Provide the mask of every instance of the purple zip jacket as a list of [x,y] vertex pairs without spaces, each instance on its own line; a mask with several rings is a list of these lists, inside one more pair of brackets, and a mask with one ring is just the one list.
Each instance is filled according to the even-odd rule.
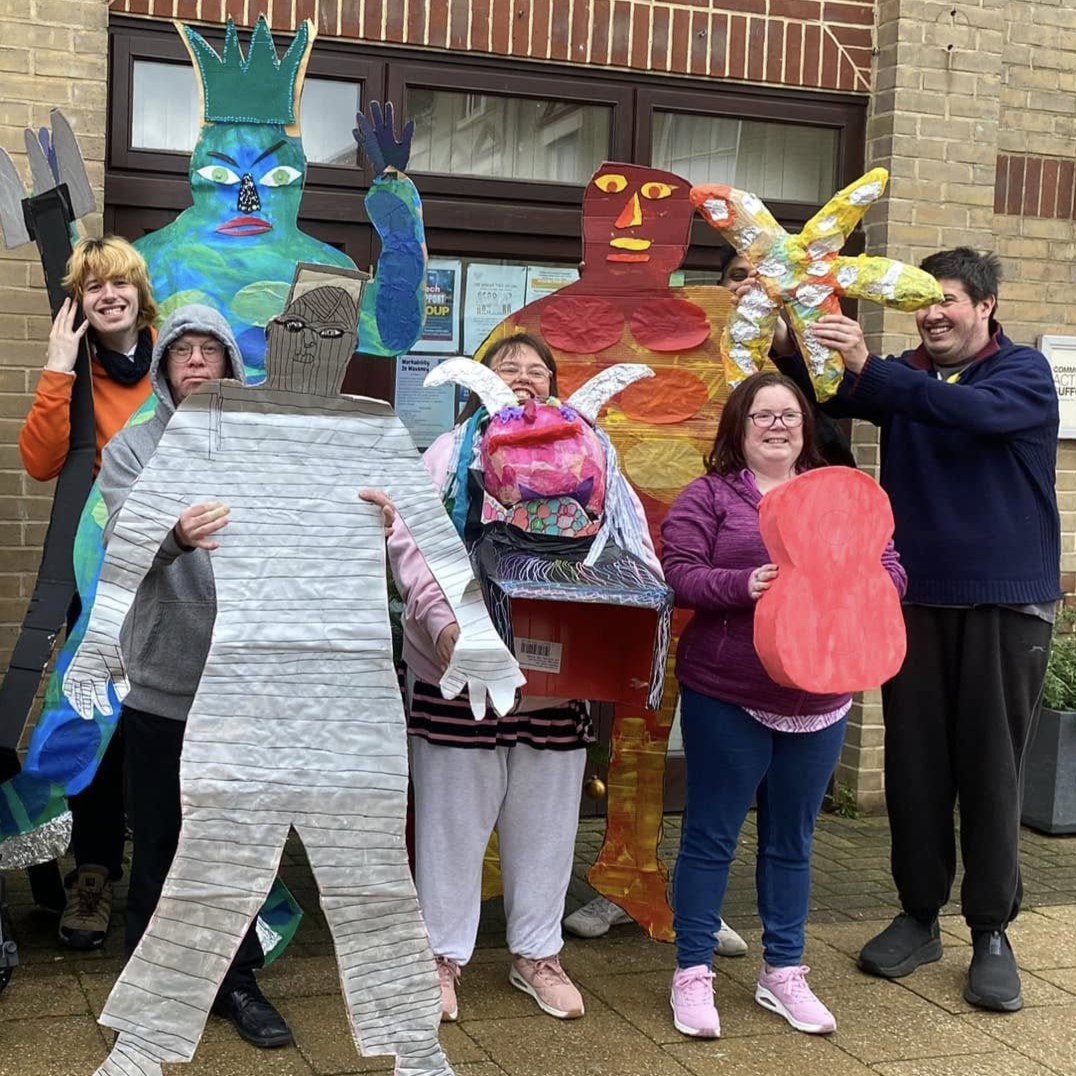
[[[676,677],[682,685],[701,693],[749,709],[790,716],[829,714],[848,702],[850,695],[815,695],[776,684],[766,673],[752,642],[755,603],[748,594],[751,571],[771,560],[760,535],[757,508],[762,498],[754,484],[737,475],[713,475],[704,476],[687,486],[670,509],[662,525],[662,563],[667,583],[673,588],[678,606],[696,611],[679,641],[676,658]],[[881,558],[899,593],[903,595],[908,580],[891,542]]]

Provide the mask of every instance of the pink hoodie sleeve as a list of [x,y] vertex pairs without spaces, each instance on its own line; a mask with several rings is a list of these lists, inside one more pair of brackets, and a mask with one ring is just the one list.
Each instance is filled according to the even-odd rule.
[[[404,632],[424,651],[431,648],[444,628],[455,621],[451,607],[429,569],[404,521],[398,514],[388,539],[388,558],[398,589],[405,600]],[[423,463],[438,490],[443,490],[452,456],[453,434],[447,433],[438,438],[423,455]],[[416,639],[416,631],[426,635],[426,640]]]

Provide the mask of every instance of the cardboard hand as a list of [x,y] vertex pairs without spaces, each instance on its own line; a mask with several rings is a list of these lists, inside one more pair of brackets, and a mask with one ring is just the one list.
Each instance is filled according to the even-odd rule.
[[63,689],[74,709],[83,720],[93,720],[95,706],[102,715],[112,715],[113,708],[108,689],[110,683],[114,685],[116,695],[121,701],[129,691],[120,648],[117,642],[88,632],[75,654],[63,680]]
[[476,720],[481,720],[485,715],[487,691],[495,713],[502,716],[511,710],[515,703],[516,689],[526,682],[516,660],[492,629],[488,632],[461,632],[453,650],[451,659],[439,685],[445,698],[456,698],[465,686],[468,691],[472,712]]
[[381,175],[389,166],[401,172],[406,170],[409,159],[414,126],[413,121],[408,121],[403,129],[399,141],[395,135],[394,109],[391,102],[385,102],[384,113],[379,102],[373,100],[370,104],[370,121],[361,113],[356,114],[356,127],[353,131],[354,138],[366,156],[376,175]]

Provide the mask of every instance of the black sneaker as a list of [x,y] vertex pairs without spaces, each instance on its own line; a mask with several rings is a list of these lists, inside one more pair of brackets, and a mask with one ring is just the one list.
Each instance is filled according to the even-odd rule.
[[287,1046],[293,1041],[291,1031],[283,1017],[265,997],[251,978],[249,982],[219,994],[211,1009],[215,1014],[231,1021],[240,1036],[253,1045],[260,1048],[273,1048]]
[[906,913],[900,913],[889,926],[865,945],[859,954],[858,963],[861,970],[869,974],[892,979],[908,975],[921,965],[941,959],[942,951],[938,921],[935,917],[927,923]]
[[972,930],[973,953],[964,994],[964,999],[971,1004],[984,1009],[1003,1012],[1015,1012],[1023,1007],[1020,979],[1013,951],[1004,931],[986,931]]

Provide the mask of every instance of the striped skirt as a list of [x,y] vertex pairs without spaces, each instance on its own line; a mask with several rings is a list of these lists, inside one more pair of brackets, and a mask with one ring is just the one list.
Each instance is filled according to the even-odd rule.
[[556,707],[523,713],[515,712],[500,717],[489,707],[482,722],[474,720],[466,692],[452,700],[445,700],[437,686],[415,680],[408,720],[408,733],[441,746],[486,748],[509,747],[519,743],[535,748],[571,751],[594,741],[594,734],[587,706],[584,702],[574,700]]

